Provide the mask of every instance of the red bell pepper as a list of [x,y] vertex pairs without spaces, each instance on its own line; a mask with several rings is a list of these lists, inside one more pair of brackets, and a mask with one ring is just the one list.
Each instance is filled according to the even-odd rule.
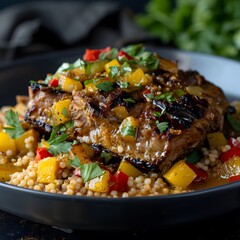
[[50,80],[49,85],[49,86],[54,87],[58,87],[59,82],[58,79],[53,78],[53,79]]
[[83,60],[88,61],[93,61],[98,60],[100,53],[105,52],[107,52],[111,50],[111,48],[109,47],[107,47],[103,49],[87,49],[85,50],[85,54],[83,56]]
[[238,181],[240,180],[240,175],[234,175],[236,176],[232,176],[228,178],[229,182],[233,182]]
[[223,152],[219,155],[221,156],[219,157],[222,162],[223,163],[227,161],[231,158],[235,156],[240,156],[240,148],[232,147],[232,148],[225,152]]
[[228,143],[231,147],[240,148],[240,142],[235,138],[230,138],[228,141]]
[[203,170],[204,169],[198,168],[198,167],[191,163],[187,162],[187,165],[195,172],[197,176],[196,177],[193,181],[193,182],[197,182],[204,181],[208,178],[208,174],[207,171]]
[[126,190],[128,179],[130,177],[121,171],[119,171],[115,172],[112,176],[111,174],[110,181],[110,185],[109,190],[110,192],[114,190],[123,192],[124,191]]
[[43,147],[39,147],[36,149],[36,153],[35,160],[38,161],[48,157],[52,157],[54,155],[52,154],[49,152],[48,152],[47,148]]

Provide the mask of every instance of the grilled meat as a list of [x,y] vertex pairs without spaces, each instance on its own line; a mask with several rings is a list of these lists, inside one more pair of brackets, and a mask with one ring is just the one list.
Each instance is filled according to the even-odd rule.
[[[196,72],[184,72],[180,71],[179,78],[174,80],[175,82],[171,83],[172,80],[166,81],[165,85],[159,85],[157,82],[161,75],[155,76],[152,85],[133,93],[128,93],[125,99],[123,94],[117,94],[122,91],[117,88],[115,94],[111,93],[117,99],[110,101],[114,103],[118,102],[117,106],[123,106],[127,109],[129,116],[133,116],[139,123],[134,140],[133,138],[128,139],[121,134],[121,121],[115,117],[112,110],[116,107],[116,104],[112,107],[108,104],[110,95],[105,93],[90,94],[83,90],[75,93],[73,97],[71,113],[76,128],[77,138],[82,142],[87,142],[91,144],[98,144],[111,151],[127,159],[135,165],[145,165],[144,168],[153,170],[155,168],[164,171],[169,168],[172,162],[182,157],[194,149],[202,146],[206,137],[207,133],[222,130],[224,121],[224,114],[227,108],[228,104],[222,90],[207,81]],[[195,86],[202,87],[194,90],[199,90],[199,96],[190,94],[185,89],[190,86]],[[174,95],[157,95],[165,86],[170,86],[167,93],[176,91]],[[131,97],[135,103],[129,106],[123,100]],[[179,89],[186,91],[182,96],[178,96]],[[163,122],[167,127],[165,130]]]
[[[133,58],[130,59],[129,64],[121,68],[117,64],[114,68],[108,67],[109,73],[98,65],[99,73],[93,73],[91,68],[89,75],[84,77],[84,87],[80,90],[75,89],[70,93],[40,85],[34,85],[29,88],[30,96],[27,113],[24,118],[30,125],[45,134],[49,133],[52,128],[51,116],[49,112],[54,102],[67,98],[71,99],[70,110],[70,115],[74,125],[74,139],[103,148],[112,153],[118,158],[126,159],[142,170],[153,170],[165,172],[173,163],[195,149],[203,145],[208,133],[222,130],[224,123],[224,117],[229,105],[227,100],[222,90],[207,80],[196,71],[185,71],[177,69],[177,64],[155,55],[150,55],[151,61],[155,59],[158,66],[150,70],[145,65],[140,67],[134,61],[132,65]],[[69,75],[73,76],[71,70]],[[141,74],[145,75],[139,78]]]

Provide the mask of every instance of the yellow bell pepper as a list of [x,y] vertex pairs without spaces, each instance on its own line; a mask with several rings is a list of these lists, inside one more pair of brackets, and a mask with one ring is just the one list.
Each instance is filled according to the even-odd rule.
[[71,92],[70,93],[74,90],[81,90],[83,87],[81,82],[72,78],[64,76],[62,79],[62,89],[67,92]]
[[109,187],[110,173],[109,171],[105,170],[104,174],[98,177],[94,178],[90,180],[88,186],[86,188],[93,191],[97,192],[101,192],[104,193],[109,191]]
[[114,59],[104,65],[105,70],[108,74],[110,72],[110,68],[114,66],[120,66],[120,64],[117,59]]
[[120,125],[119,128],[121,134],[125,141],[131,141],[135,140],[136,131],[139,125],[139,120],[133,117],[134,116],[130,116],[126,118],[125,118]]
[[125,106],[118,106],[116,107],[111,110],[111,111],[116,118],[120,121],[121,121],[129,116],[128,112]]
[[52,115],[53,125],[57,126],[58,125],[63,124],[68,121],[70,120],[70,116],[69,109],[71,101],[70,99],[65,99],[54,103],[51,110],[52,110]]
[[27,138],[32,136],[34,140],[32,142],[32,148],[33,150],[37,148],[39,137],[39,133],[32,129],[29,130],[25,132],[19,137],[15,139],[16,146],[19,152],[25,154],[23,153],[27,153],[29,150],[26,146],[25,139],[27,139]]
[[148,79],[145,75],[142,69],[141,68],[137,68],[137,69],[128,75],[125,76],[125,81],[129,83],[132,86],[138,87],[139,86],[144,86],[148,84]]
[[132,164],[125,160],[122,160],[120,163],[119,168],[118,166],[118,171],[120,171],[124,173],[130,177],[130,176],[135,178],[136,177],[142,174],[142,172],[132,165]]
[[222,132],[213,132],[215,133],[211,133],[207,134],[207,138],[210,148],[215,148],[227,145],[227,140]]
[[10,137],[8,133],[4,132],[0,132],[0,152],[2,152],[6,153],[7,149],[8,150],[14,151],[12,152],[15,153],[17,149],[16,146],[15,140]]
[[38,182],[43,183],[50,183],[54,181],[56,177],[57,164],[57,160],[56,157],[48,157],[39,161],[38,164],[37,178]]
[[22,167],[16,166],[12,163],[7,163],[5,164],[0,164],[0,182],[6,182],[10,180],[11,173],[12,175],[13,173],[22,171]]
[[85,150],[83,146],[81,145],[73,145],[71,150],[74,155],[77,156],[82,164],[89,163],[90,161],[90,159]]
[[177,162],[162,176],[173,186],[176,187],[182,187],[183,189],[187,187],[188,185],[192,183],[192,181],[196,178],[197,174],[188,166],[184,160],[181,160]]

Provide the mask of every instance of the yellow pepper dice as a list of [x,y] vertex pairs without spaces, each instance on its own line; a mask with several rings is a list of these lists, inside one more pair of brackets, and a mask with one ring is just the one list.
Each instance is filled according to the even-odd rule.
[[69,106],[70,106],[71,101],[70,99],[66,99],[64,100],[60,100],[62,101],[55,102],[52,108],[52,115],[53,125],[57,126],[58,125],[63,124],[68,121],[70,120]]
[[16,166],[12,163],[8,163],[4,164],[0,164],[0,182],[5,182],[10,180],[11,174],[13,174],[13,173],[22,171],[22,167]]
[[182,187],[183,189],[187,187],[188,185],[192,183],[192,181],[196,178],[197,174],[190,168],[184,160],[180,160],[171,167],[163,176],[172,186],[177,187]]
[[56,157],[48,157],[44,159],[39,161],[38,164],[37,178],[38,182],[43,183],[50,183],[54,181],[56,177],[57,164],[57,160]]
[[6,132],[0,132],[0,152],[2,152],[6,153],[7,149],[8,150],[14,151],[12,152],[15,153],[17,149],[16,150],[16,145],[15,140],[10,137]]
[[90,162],[90,158],[87,154],[84,147],[81,145],[73,145],[71,150],[74,155],[78,157],[81,163],[88,163]]
[[74,90],[81,90],[83,88],[82,83],[78,80],[73,79],[69,77],[64,77],[62,80],[62,89],[67,92],[71,92],[70,93]]
[[91,91],[91,93],[99,91],[98,90],[98,88],[97,88],[95,83],[89,83],[85,85],[85,88],[88,93],[90,93]]
[[116,107],[111,110],[113,114],[117,119],[121,121],[129,116],[128,112],[126,108],[127,107],[122,106],[118,106]]
[[126,82],[127,82],[132,86],[144,86],[148,84],[148,79],[145,75],[142,69],[141,68],[137,68],[136,70],[129,74],[130,75],[125,76]]
[[39,137],[39,133],[32,129],[29,130],[25,132],[19,137],[15,139],[16,146],[19,152],[22,153],[27,153],[30,149],[28,148],[27,148],[25,140],[28,139],[29,139],[29,143],[31,144],[31,149],[33,150],[35,150],[37,148]]
[[97,192],[101,192],[104,193],[109,191],[109,187],[110,173],[109,171],[105,170],[104,174],[98,177],[94,178],[90,180],[88,186],[86,188],[93,191]]
[[227,145],[227,140],[222,132],[213,132],[215,133],[211,133],[207,134],[207,138],[210,148],[215,148]]
[[122,160],[118,168],[118,171],[120,171],[124,173],[129,176],[134,177],[134,178],[142,174],[142,172],[132,165],[132,164],[125,160]]
[[104,65],[105,70],[108,74],[110,72],[110,68],[114,66],[120,66],[120,64],[117,59],[114,59]]
[[133,117],[134,116],[130,116],[126,118],[125,118],[120,125],[119,128],[121,134],[125,141],[131,141],[135,140],[136,131],[139,125],[139,120]]

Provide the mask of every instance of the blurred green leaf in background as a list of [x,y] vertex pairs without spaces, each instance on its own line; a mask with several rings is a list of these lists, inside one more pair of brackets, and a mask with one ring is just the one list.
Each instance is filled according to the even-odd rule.
[[145,7],[145,11],[136,15],[136,22],[154,36],[160,39],[165,44],[169,44],[183,50],[195,51],[218,55],[235,59],[240,61],[240,0],[177,0],[173,1],[169,0],[150,0]]

